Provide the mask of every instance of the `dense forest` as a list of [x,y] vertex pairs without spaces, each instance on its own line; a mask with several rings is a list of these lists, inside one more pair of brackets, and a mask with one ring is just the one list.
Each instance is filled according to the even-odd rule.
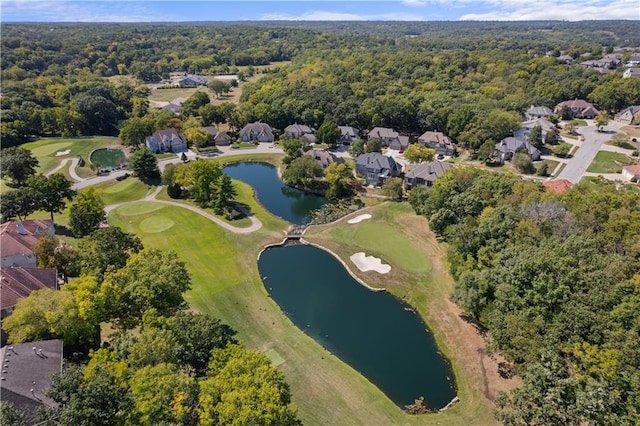
[[[623,79],[621,69],[605,74],[555,60],[560,53],[597,59],[619,47],[640,50],[640,34],[635,21],[587,22],[284,23],[104,24],[2,24],[2,58],[1,135],[3,148],[37,137],[120,134],[125,143],[136,146],[152,130],[169,126],[187,128],[226,122],[233,129],[258,119],[281,131],[294,121],[320,128],[325,123],[354,126],[362,130],[384,125],[414,137],[426,130],[443,131],[463,147],[475,152],[509,135],[529,105],[553,106],[564,99],[585,98],[610,114],[640,102],[640,78]],[[523,387],[496,399],[496,417],[506,424],[638,424],[640,413],[640,200],[634,191],[603,182],[583,182],[562,195],[546,193],[540,185],[506,174],[494,174],[470,168],[457,168],[440,177],[431,189],[413,189],[408,197],[417,214],[426,216],[433,231],[448,244],[448,263],[457,285],[451,297],[490,338],[492,347],[509,361],[508,372],[523,377]],[[93,386],[114,391],[115,412],[132,411],[119,420],[140,422],[159,416],[169,422],[194,422],[214,416],[218,421],[234,413],[231,407],[218,407],[203,394],[172,395],[180,401],[198,401],[209,410],[197,411],[194,404],[180,402],[172,412],[155,413],[144,399],[154,397],[143,383],[161,375],[192,389],[193,379],[181,373],[183,367],[193,368],[204,382],[222,386],[235,364],[228,360],[255,357],[236,345],[232,333],[212,319],[191,318],[184,311],[182,295],[189,281],[180,281],[170,317],[151,310],[131,317],[122,306],[135,306],[123,277],[140,272],[134,267],[141,253],[128,258],[115,270],[98,269],[97,283],[88,278],[60,293],[60,310],[68,300],[80,300],[93,290],[113,291],[124,304],[107,317],[99,293],[91,302],[98,310],[90,313],[94,321],[113,320],[120,324],[118,341],[94,353],[83,377],[70,384],[58,383],[63,408],[57,415],[83,419],[75,409],[93,394],[82,393]],[[160,81],[176,70],[206,75],[232,73],[284,61],[257,81],[244,84],[240,103],[222,109],[195,95],[184,104],[181,116],[148,110],[148,83]],[[183,340],[182,332],[195,332],[208,320],[224,335],[205,349],[209,355],[193,364],[180,353],[144,353],[140,341]],[[277,371],[267,370],[275,397],[269,406],[283,423],[296,421],[287,386]],[[137,84],[116,86],[105,78],[117,75],[133,76]],[[128,383],[118,382],[121,366],[133,365]],[[252,359],[248,364],[265,369],[265,359]],[[108,370],[99,377],[90,373],[99,366]],[[181,173],[195,173],[197,167],[184,166]],[[8,324],[20,330],[19,315]],[[96,327],[81,331],[93,338]],[[110,381],[110,387],[95,382],[98,378]],[[134,326],[142,330],[140,336],[130,332]],[[37,337],[53,332],[46,328]]]

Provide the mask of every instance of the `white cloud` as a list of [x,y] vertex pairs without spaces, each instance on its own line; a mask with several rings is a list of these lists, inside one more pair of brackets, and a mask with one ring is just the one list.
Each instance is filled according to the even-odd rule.
[[20,16],[37,18],[38,21],[61,22],[139,22],[171,20],[171,16],[161,16],[144,2],[106,1],[83,1],[85,2],[59,0],[51,1],[27,0],[0,0],[0,4],[3,16]]
[[426,0],[402,0],[401,3],[406,6],[421,7],[422,7],[426,6],[429,2]]

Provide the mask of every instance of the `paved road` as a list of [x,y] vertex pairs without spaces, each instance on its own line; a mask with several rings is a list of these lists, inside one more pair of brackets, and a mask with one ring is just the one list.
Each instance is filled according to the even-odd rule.
[[46,176],[49,176],[57,172],[63,168],[68,162],[71,162],[71,165],[69,169],[69,174],[72,179],[76,181],[83,181],[84,179],[77,175],[76,170],[77,165],[78,166],[79,162],[79,158],[67,158],[62,160],[60,164],[54,169],[47,173]]
[[621,126],[622,123],[612,122],[606,127],[604,132],[598,132],[596,125],[590,125],[585,127],[581,127],[577,130],[584,136],[584,140],[577,151],[556,179],[566,179],[573,183],[578,183],[585,174],[587,169],[604,143],[610,139]]

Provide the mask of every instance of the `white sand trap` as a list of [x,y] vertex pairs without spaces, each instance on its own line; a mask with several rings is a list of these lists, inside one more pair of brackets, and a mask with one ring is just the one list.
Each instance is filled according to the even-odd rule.
[[364,252],[360,252],[353,254],[350,258],[351,260],[362,272],[373,271],[383,274],[390,272],[391,266],[387,264],[382,264],[381,259],[371,256],[366,256]]
[[60,151],[56,152],[55,156],[63,156],[69,154],[71,151],[71,149],[66,149],[68,150]]
[[372,216],[369,214],[362,214],[358,216],[347,221],[348,224],[356,224],[364,220],[370,219]]

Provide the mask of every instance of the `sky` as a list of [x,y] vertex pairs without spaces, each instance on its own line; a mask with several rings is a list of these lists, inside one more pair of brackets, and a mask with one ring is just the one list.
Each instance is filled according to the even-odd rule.
[[244,1],[202,0],[198,1],[156,0],[90,0],[80,1],[58,0],[0,0],[0,22],[178,22],[201,21],[238,21],[255,20],[396,21],[519,20],[565,20],[569,21],[613,19],[640,20],[640,0],[422,0],[338,1],[334,0],[258,1]]

